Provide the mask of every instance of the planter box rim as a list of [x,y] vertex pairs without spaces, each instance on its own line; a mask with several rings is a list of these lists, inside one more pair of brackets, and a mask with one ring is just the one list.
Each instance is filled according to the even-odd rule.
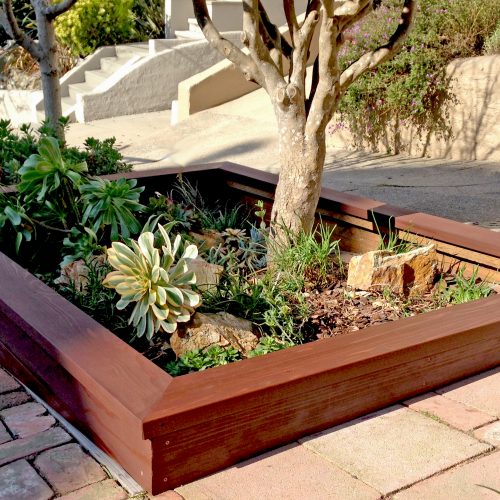
[[[183,480],[190,480],[202,471],[216,470],[210,459],[195,471],[189,452],[209,453],[204,438],[214,445],[213,462],[220,465],[234,463],[234,457],[248,456],[253,446],[261,450],[295,438],[336,420],[337,406],[328,405],[328,387],[337,394],[347,382],[361,391],[364,381],[383,380],[388,367],[393,375],[387,375],[386,385],[391,388],[407,370],[422,374],[427,367],[433,375],[419,380],[414,376],[410,378],[403,396],[414,395],[443,380],[450,381],[490,368],[500,363],[500,295],[368,328],[363,331],[311,343],[206,371],[173,378],[0,252],[0,353],[3,361],[29,379],[31,384],[49,393],[58,387],[57,369],[67,378],[66,392],[61,397],[80,395],[83,407],[93,409],[75,417],[107,451],[124,459],[135,477],[155,493],[173,485],[152,470],[145,473],[146,455],[152,454],[152,467],[162,471],[182,457],[187,471]],[[411,217],[421,220],[422,228],[429,233],[444,228],[442,240],[467,249],[500,256],[500,235],[484,229],[465,226],[481,239],[475,243],[463,235],[463,224],[423,214],[408,214],[405,210],[358,196],[325,189],[319,208],[371,221],[372,209],[376,217],[390,217],[401,226]],[[219,172],[233,191],[245,192],[246,187],[255,196],[274,188],[278,176],[230,163],[217,163],[212,165],[119,174],[107,177],[147,178],[184,173]],[[297,410],[296,420],[282,421],[282,437],[270,438],[268,429],[261,428],[265,444],[235,441],[231,460],[215,450],[230,445],[218,434],[224,429],[237,433],[240,425],[257,426],[260,417],[248,418],[260,403],[271,416],[286,414],[288,406]],[[370,391],[361,414],[353,398],[342,401],[344,418],[353,418],[378,406],[369,402]],[[123,426],[130,426],[130,443],[126,431],[114,429],[114,415],[125,419]],[[380,395],[380,402],[393,402],[397,391],[396,387]],[[307,413],[316,407],[322,410],[316,421]],[[133,446],[141,439],[145,440],[136,457]],[[36,300],[27,300],[27,290],[36,295]],[[229,416],[240,424],[230,428]],[[191,449],[181,436],[193,442]],[[45,363],[38,371],[36,363]]]

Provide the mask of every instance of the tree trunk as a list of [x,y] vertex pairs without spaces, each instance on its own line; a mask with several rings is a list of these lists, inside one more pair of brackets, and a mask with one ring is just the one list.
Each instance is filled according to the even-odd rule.
[[57,46],[53,21],[49,21],[44,15],[37,10],[37,23],[40,47],[43,54],[39,61],[40,67],[44,100],[45,117],[52,125],[55,129],[60,140],[64,143],[64,127],[60,124],[59,120],[62,116],[61,90],[58,72]]
[[304,131],[305,127],[298,118],[294,116],[279,120],[280,135],[279,140],[280,172],[271,218],[274,232],[278,237],[285,227],[293,233],[298,233],[301,229],[308,233],[313,228],[315,213],[321,190],[322,173],[325,159],[326,148],[324,131],[313,137],[307,136]]

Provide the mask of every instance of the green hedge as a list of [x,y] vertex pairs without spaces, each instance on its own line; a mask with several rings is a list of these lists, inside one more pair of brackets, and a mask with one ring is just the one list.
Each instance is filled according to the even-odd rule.
[[98,0],[80,0],[67,12],[56,19],[56,33],[60,41],[71,50],[74,55],[87,56],[100,46],[111,45],[127,42],[133,38],[135,21],[132,11],[134,0],[109,0],[105,2]]

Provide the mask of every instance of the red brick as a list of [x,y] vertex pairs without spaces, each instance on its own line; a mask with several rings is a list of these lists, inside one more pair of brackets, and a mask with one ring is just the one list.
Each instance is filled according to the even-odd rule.
[[48,430],[26,438],[18,439],[0,445],[0,465],[47,450],[48,449],[66,443],[72,439],[61,427],[55,427]]
[[21,387],[19,383],[6,372],[2,369],[0,369],[0,393],[2,393],[12,391],[20,388]]
[[53,496],[53,492],[26,460],[20,460],[0,468],[0,500],[17,500],[26,499],[47,500]]
[[17,391],[18,392],[13,392],[5,394],[0,394],[0,410],[23,404],[27,402],[31,399],[29,395],[25,392]]
[[38,403],[30,402],[22,405],[3,410],[0,415],[11,432],[17,437],[24,438],[44,431],[55,425],[55,419],[50,415],[43,415],[46,411],[45,407]]
[[472,430],[495,420],[495,417],[476,409],[461,403],[434,393],[428,393],[404,402],[411,409],[434,416],[449,425],[465,432]]
[[106,480],[86,487],[63,496],[57,500],[126,500],[128,497],[127,493],[113,480]]
[[54,488],[61,494],[65,494],[103,480],[107,478],[105,472],[95,460],[88,455],[84,453],[80,446],[74,442],[57,448],[46,451],[37,457],[34,463],[35,466]]
[[500,449],[500,420],[480,428],[474,431],[474,436],[479,439],[488,443]]

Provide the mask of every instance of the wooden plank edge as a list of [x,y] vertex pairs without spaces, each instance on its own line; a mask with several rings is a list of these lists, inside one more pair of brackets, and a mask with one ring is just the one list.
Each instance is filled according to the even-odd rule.
[[408,348],[399,353],[400,362],[389,369],[384,366],[384,359],[366,360],[370,369],[360,374],[355,367],[344,373],[344,379],[337,377],[335,373],[324,373],[307,380],[298,380],[286,388],[273,388],[263,397],[242,397],[231,406],[220,408],[216,414],[206,414],[204,420],[185,428],[167,427],[165,433],[152,439],[154,456],[158,457],[153,474],[153,493],[165,487],[174,488],[254,455],[371,412],[416,395],[497,366],[499,362],[500,337],[497,325],[489,328],[462,332],[453,338],[439,339],[416,350]]

